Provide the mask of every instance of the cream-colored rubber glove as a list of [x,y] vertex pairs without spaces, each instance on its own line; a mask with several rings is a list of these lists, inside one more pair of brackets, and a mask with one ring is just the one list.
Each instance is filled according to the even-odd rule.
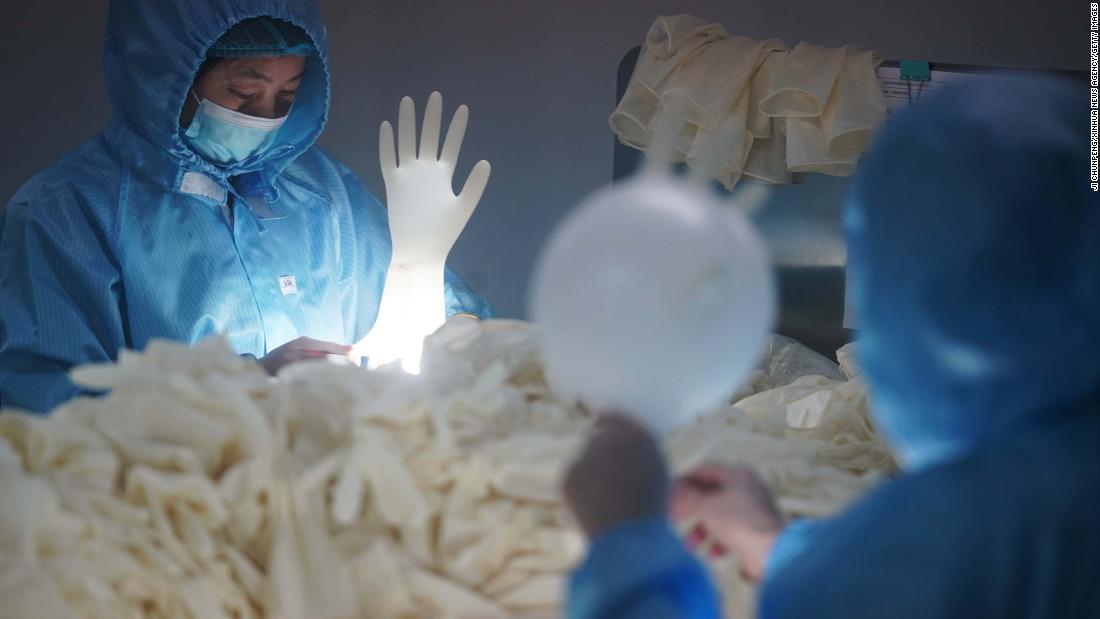
[[418,155],[416,147],[415,109],[411,97],[403,98],[400,105],[396,155],[392,127],[388,121],[382,123],[380,130],[380,164],[385,185],[389,227],[393,250],[377,318],[370,332],[353,347],[352,358],[369,357],[368,366],[374,368],[399,359],[407,372],[419,373],[423,339],[445,323],[444,273],[446,258],[480,200],[490,175],[490,164],[483,160],[476,163],[458,196],[453,191],[453,177],[468,119],[468,107],[460,106],[455,112],[440,151],[439,142],[441,124],[442,96],[434,91],[429,98],[425,113]]

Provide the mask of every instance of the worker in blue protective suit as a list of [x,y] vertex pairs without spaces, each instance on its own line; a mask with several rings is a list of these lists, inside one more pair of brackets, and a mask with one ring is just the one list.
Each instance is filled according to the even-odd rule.
[[[353,173],[313,144],[324,127],[329,107],[329,77],[324,28],[314,2],[266,0],[114,0],[110,7],[103,62],[114,115],[104,131],[25,184],[0,214],[0,398],[3,404],[44,412],[79,392],[65,374],[75,364],[112,360],[124,348],[142,349],[153,337],[191,342],[223,333],[237,352],[261,358],[269,372],[299,359],[349,352],[348,345],[362,338],[375,320],[391,251],[385,210]],[[491,312],[486,302],[448,272],[447,311],[486,317]]]
[[[764,619],[804,617],[884,618],[925,617],[1100,617],[1100,203],[1089,187],[1088,101],[1082,84],[1023,79],[957,86],[892,117],[854,178],[846,224],[856,304],[862,321],[858,350],[877,425],[897,450],[904,471],[836,517],[783,523],[767,488],[751,470],[705,465],[677,480],[671,492],[672,518],[694,518],[736,558],[746,576],[760,580],[758,615]],[[663,481],[663,471],[639,466],[646,442],[620,430],[618,440],[598,435],[577,466],[600,460],[604,450],[603,466],[634,470],[602,474],[603,488],[568,495],[583,525],[585,513],[610,513],[570,587],[570,618],[709,616],[666,592],[673,574],[680,591],[690,587],[686,554],[675,547],[665,524],[655,524],[661,505],[624,499]],[[666,553],[662,567],[653,567],[642,550],[652,545]],[[694,587],[702,597],[706,579],[697,575]]]

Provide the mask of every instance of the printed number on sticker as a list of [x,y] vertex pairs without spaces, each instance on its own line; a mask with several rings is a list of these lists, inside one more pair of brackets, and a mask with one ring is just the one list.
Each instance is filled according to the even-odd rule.
[[296,294],[298,293],[298,289],[295,275],[283,275],[279,277],[280,289],[283,295]]

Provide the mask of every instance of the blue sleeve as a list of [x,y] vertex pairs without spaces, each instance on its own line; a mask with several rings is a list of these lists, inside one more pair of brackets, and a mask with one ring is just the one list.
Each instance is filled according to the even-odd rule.
[[125,342],[121,305],[121,278],[103,231],[83,207],[81,198],[64,188],[39,183],[23,189],[0,214],[0,390],[0,404],[44,413],[79,393],[66,374],[73,365],[113,360]]
[[917,471],[909,471],[880,485],[835,517],[795,523],[779,537],[767,560],[759,592],[757,617],[764,619],[794,619],[812,617],[855,619],[966,619],[977,617],[1096,617],[1100,602],[1100,548],[1100,486],[1096,482],[1100,466],[1100,419],[1091,406],[1077,418],[1036,425],[957,460]]
[[457,272],[448,267],[445,274],[446,315],[450,316],[461,313],[472,314],[481,319],[493,318],[495,313],[489,302],[470,288]]
[[763,578],[766,582],[770,576],[780,572],[788,565],[794,561],[811,546],[817,521],[809,519],[798,519],[792,521],[785,526],[776,539],[765,561]]
[[689,551],[664,519],[647,519],[620,525],[595,540],[582,564],[570,577],[566,605],[566,619],[717,619],[721,614],[717,593],[704,567]]

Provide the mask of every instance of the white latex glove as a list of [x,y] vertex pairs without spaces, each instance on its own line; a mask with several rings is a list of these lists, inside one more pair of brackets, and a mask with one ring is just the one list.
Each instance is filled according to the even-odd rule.
[[400,359],[406,371],[418,374],[423,339],[445,323],[444,270],[447,256],[480,200],[490,175],[490,164],[483,160],[476,163],[459,195],[453,192],[453,177],[468,119],[468,107],[460,106],[454,114],[441,151],[439,147],[442,105],[442,95],[433,91],[427,103],[418,156],[416,148],[415,110],[412,98],[406,97],[401,100],[396,155],[392,127],[388,121],[382,123],[380,130],[380,164],[385,185],[389,227],[393,250],[377,319],[371,331],[354,346],[352,358],[369,357],[368,367],[376,367]]

